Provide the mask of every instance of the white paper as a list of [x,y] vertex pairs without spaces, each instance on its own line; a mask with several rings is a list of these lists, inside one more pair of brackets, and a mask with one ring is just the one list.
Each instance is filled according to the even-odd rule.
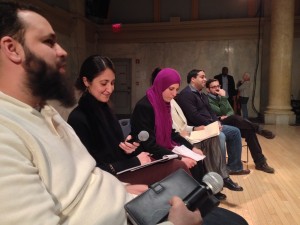
[[205,155],[200,155],[194,152],[190,149],[183,145],[179,146],[177,146],[173,148],[172,152],[173,152],[179,155],[191,158],[197,161],[203,160],[205,157]]
[[197,143],[212,137],[216,136],[220,134],[219,125],[218,121],[216,121],[206,126],[205,127],[203,130],[196,131],[192,131],[190,135],[185,137],[188,139],[192,144]]

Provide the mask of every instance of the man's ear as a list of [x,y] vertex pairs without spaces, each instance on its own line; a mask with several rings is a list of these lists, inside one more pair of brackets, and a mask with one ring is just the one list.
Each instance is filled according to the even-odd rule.
[[8,36],[4,36],[6,37],[1,38],[0,42],[1,50],[11,61],[18,64],[22,61],[21,50],[22,47],[21,44],[12,38]]

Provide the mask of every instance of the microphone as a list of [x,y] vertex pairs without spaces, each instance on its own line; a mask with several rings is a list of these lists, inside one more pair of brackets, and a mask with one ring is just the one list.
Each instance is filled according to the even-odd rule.
[[220,202],[214,195],[222,190],[224,184],[223,179],[218,173],[213,172],[209,172],[203,177],[202,182],[199,187],[190,194],[184,201],[186,205],[189,210],[194,211],[197,207],[200,211],[203,218],[206,215],[212,210],[219,205]]
[[146,131],[142,131],[136,136],[132,136],[132,138],[131,139],[126,141],[127,142],[131,143],[135,142],[139,143],[143,141],[147,141],[149,137],[149,133]]
[[223,179],[218,173],[214,172],[209,172],[203,177],[202,182],[206,184],[206,186],[212,194],[215,194],[221,191],[223,187],[224,183]]

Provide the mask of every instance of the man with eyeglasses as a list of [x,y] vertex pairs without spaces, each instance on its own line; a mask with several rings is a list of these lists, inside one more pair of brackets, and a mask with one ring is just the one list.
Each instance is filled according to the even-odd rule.
[[217,115],[219,119],[223,125],[229,125],[234,126],[240,129],[242,138],[245,138],[247,143],[249,147],[250,152],[255,164],[255,169],[263,171],[267,173],[274,173],[275,170],[267,164],[266,157],[262,154],[262,149],[257,138],[256,133],[257,126],[250,121],[238,115],[234,115],[234,111],[228,101],[225,90],[221,89],[218,79],[209,79],[206,83],[206,89],[208,93],[209,104],[213,110]]
[[217,79],[222,86],[225,91],[226,91],[226,95],[231,106],[234,107],[236,97],[237,93],[237,91],[235,88],[235,82],[233,76],[229,75],[228,72],[228,67],[224,67],[223,66],[222,71],[219,75],[215,75],[214,78]]
[[[188,73],[187,78],[187,82],[189,85],[182,90],[177,96],[176,100],[178,104],[181,108],[187,120],[188,125],[192,126],[196,126],[207,125],[218,120],[218,118],[211,108],[209,104],[208,98],[206,94],[202,93],[202,89],[206,88],[205,87],[206,81],[206,76],[203,70],[194,69]],[[249,174],[251,170],[244,170],[241,160],[242,143],[241,142],[241,134],[238,128],[231,126],[226,125],[222,126],[220,125],[220,134],[221,150],[225,161],[226,159],[226,146],[228,155],[227,168],[230,175],[240,175]],[[222,142],[222,140],[227,140],[225,145],[225,141]]]

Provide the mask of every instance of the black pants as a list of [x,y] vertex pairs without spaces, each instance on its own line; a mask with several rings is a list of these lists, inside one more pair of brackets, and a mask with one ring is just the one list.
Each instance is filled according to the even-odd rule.
[[262,152],[262,149],[259,143],[258,139],[256,135],[257,127],[257,125],[246,119],[244,119],[240,116],[236,115],[232,115],[221,121],[223,123],[222,124],[234,126],[240,129],[241,135],[245,139],[247,143],[252,157],[254,161],[254,163],[258,165],[263,163],[266,162],[266,159]]
[[198,181],[200,184],[202,181],[202,179],[205,174],[205,172],[206,172],[204,167],[203,160],[201,160],[197,162],[197,165],[196,165],[190,169],[190,171],[194,179]]
[[248,225],[247,221],[244,218],[237,214],[228,210],[218,207],[217,207],[213,210],[203,218],[204,222],[203,225]]

